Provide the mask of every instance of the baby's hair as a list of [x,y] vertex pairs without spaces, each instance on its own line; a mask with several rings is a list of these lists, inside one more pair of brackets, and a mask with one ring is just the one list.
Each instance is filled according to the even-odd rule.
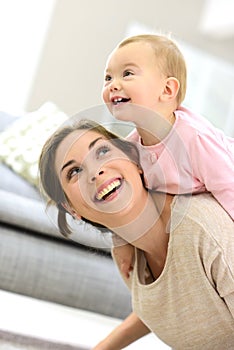
[[[65,203],[69,203],[69,200],[63,190],[55,168],[55,162],[56,152],[60,144],[64,139],[65,137],[78,130],[91,130],[96,132],[103,136],[128,156],[130,160],[137,164],[139,167],[139,154],[137,148],[133,143],[129,142],[103,127],[103,126],[91,120],[84,119],[77,121],[72,117],[68,124],[61,127],[54,133],[50,137],[43,146],[39,160],[39,166],[40,182],[42,187],[42,191],[48,199],[48,205],[53,205],[57,206],[58,212],[58,226],[61,233],[67,238],[72,233],[65,216],[68,214],[63,205]],[[91,222],[87,219],[82,217],[82,220],[97,227],[102,231],[106,231],[108,229],[98,223]],[[144,180],[142,176],[142,181]]]
[[132,43],[140,42],[148,44],[153,48],[157,62],[158,66],[162,73],[169,77],[174,77],[178,80],[180,84],[180,88],[177,95],[177,100],[178,106],[181,104],[185,97],[186,92],[187,76],[186,62],[182,53],[175,42],[165,35],[146,34],[142,34],[129,37],[123,40],[117,47],[120,48]]

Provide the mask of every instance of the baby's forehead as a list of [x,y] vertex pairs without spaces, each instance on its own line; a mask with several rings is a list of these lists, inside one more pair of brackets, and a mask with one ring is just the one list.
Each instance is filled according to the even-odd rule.
[[[128,63],[133,61],[133,62],[137,61],[140,57],[142,57],[147,53],[148,56],[154,55],[155,56],[154,50],[151,44],[152,43],[141,41],[137,41],[135,42],[126,43],[124,46],[117,46],[110,54],[107,59],[106,66],[106,70],[111,70],[113,65],[114,66],[119,63],[122,64],[127,62],[128,60]],[[144,55],[141,55],[142,52],[144,52]]]

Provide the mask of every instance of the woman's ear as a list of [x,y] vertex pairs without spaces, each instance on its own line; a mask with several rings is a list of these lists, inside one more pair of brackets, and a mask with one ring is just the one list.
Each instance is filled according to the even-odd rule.
[[163,93],[162,92],[161,98],[164,102],[169,100],[176,99],[178,93],[180,88],[180,83],[177,78],[173,77],[168,77],[170,78],[167,78]]
[[65,202],[61,203],[62,206],[66,211],[67,212],[71,215],[74,219],[81,220],[81,216],[67,203],[66,202],[64,203]]

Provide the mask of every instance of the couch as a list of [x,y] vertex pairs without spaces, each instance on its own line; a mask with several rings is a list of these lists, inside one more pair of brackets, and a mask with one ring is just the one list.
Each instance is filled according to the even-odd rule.
[[[130,294],[122,280],[112,260],[110,253],[111,237],[109,233],[105,235],[87,224],[70,222],[74,227],[74,235],[69,239],[64,238],[58,231],[55,220],[56,212],[47,212],[45,202],[40,192],[40,188],[21,175],[18,168],[13,167],[17,164],[17,159],[12,157],[13,151],[5,152],[5,144],[0,142],[0,152],[2,156],[0,164],[0,194],[1,198],[0,207],[0,289],[11,292],[43,300],[50,301],[64,305],[118,318],[123,318],[128,315],[131,310]],[[23,144],[17,144],[17,128],[20,129],[20,123],[24,118],[10,115],[4,112],[0,112],[0,139],[6,132],[14,130],[12,139],[18,152],[23,154],[25,150],[21,149]],[[30,147],[32,150],[36,144],[36,134],[34,134],[35,141],[31,142]],[[28,116],[34,125],[35,113]]]

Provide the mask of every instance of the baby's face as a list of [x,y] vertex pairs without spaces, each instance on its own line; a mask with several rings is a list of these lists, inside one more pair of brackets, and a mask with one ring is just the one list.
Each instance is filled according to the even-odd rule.
[[133,104],[142,106],[157,112],[166,83],[167,78],[159,69],[153,48],[147,43],[135,42],[114,50],[109,57],[106,65],[104,82],[102,94],[103,100],[108,106],[112,114],[121,109],[125,104]]

